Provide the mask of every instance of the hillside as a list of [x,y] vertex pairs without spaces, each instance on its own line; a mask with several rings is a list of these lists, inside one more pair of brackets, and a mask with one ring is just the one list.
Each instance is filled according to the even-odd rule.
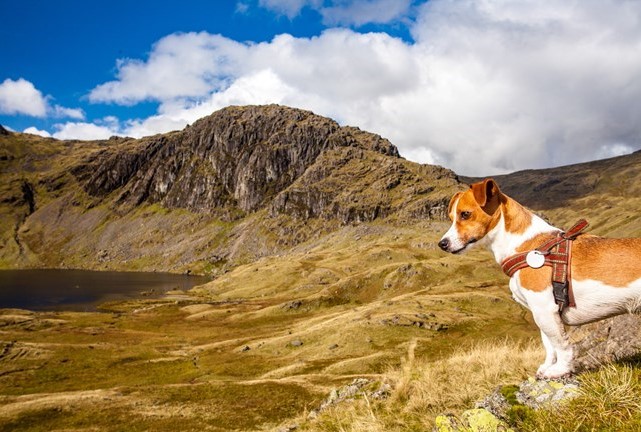
[[444,219],[448,197],[459,186],[454,173],[443,168],[416,164],[400,158],[397,149],[385,138],[350,127],[341,127],[334,121],[306,111],[273,105],[226,108],[198,121],[181,131],[136,140],[116,137],[105,141],[61,141],[16,133],[0,135],[0,213],[3,219],[0,228],[0,267],[63,267],[74,268],[150,270],[215,274],[235,265],[280,252],[314,236],[335,231],[341,226],[383,219],[403,223],[419,220]]

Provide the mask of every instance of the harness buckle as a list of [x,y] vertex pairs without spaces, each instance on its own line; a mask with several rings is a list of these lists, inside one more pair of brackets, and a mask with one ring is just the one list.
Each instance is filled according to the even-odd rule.
[[554,298],[559,307],[559,312],[562,312],[564,308],[568,306],[570,302],[569,297],[569,291],[568,289],[569,285],[567,280],[564,282],[552,281]]

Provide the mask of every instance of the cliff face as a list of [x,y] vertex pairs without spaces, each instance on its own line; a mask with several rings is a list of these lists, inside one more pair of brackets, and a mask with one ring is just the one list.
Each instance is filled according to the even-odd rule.
[[[450,196],[460,185],[454,173],[443,168],[416,164],[401,158],[395,146],[382,137],[351,127],[341,127],[334,121],[306,111],[275,105],[224,108],[180,131],[139,139],[113,137],[106,141],[84,142],[65,142],[22,134],[11,134],[0,140],[0,153],[6,155],[4,170],[13,173],[7,184],[13,196],[28,197],[28,216],[21,216],[12,227],[3,227],[8,244],[12,236],[20,247],[18,265],[34,265],[91,267],[130,266],[136,261],[136,269],[182,269],[194,262],[225,262],[265,255],[341,225],[391,218],[401,223],[422,219],[437,220],[446,218],[445,210]],[[166,245],[180,239],[180,247],[168,251]],[[149,259],[161,253],[164,259]]]
[[278,194],[283,191],[305,173],[323,152],[348,147],[377,153],[382,156],[399,158],[397,149],[388,141],[378,136],[348,127],[341,127],[334,121],[309,112],[280,106],[229,107],[200,120],[180,133],[169,134],[139,141],[131,141],[129,145],[109,148],[93,156],[75,169],[74,173],[90,195],[103,197],[119,189],[118,202],[138,205],[144,202],[157,202],[169,207],[182,208],[198,211],[215,211],[230,207],[245,212],[252,212],[264,207]]

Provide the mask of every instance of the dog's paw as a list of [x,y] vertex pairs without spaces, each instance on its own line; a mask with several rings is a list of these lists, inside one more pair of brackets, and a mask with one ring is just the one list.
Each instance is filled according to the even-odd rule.
[[536,378],[539,379],[549,380],[556,379],[564,378],[568,377],[572,375],[573,371],[568,365],[564,365],[557,363],[543,369],[544,364],[540,367],[536,374]]
[[538,379],[543,379],[543,376],[544,378],[546,371],[554,364],[548,363],[542,363],[537,370],[535,377]]

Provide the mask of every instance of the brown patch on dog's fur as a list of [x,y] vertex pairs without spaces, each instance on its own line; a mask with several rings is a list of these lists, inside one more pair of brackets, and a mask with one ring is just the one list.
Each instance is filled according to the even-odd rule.
[[504,195],[506,199],[502,207],[504,212],[505,228],[507,232],[518,235],[519,234],[523,234],[532,223],[532,215],[522,206],[512,199]]
[[[595,280],[614,287],[625,287],[634,281],[641,278],[641,239],[611,239],[588,235],[582,235],[573,242],[571,270],[572,280]],[[520,281],[523,288],[536,292],[543,291],[551,285],[551,267],[545,266],[538,269],[526,268],[521,270],[519,274]],[[541,234],[525,242],[518,248],[516,252],[524,252],[535,249],[552,238],[550,234]]]
[[578,237],[573,246],[572,278],[578,280],[597,280],[614,287],[625,287],[634,281],[641,278],[641,238],[625,239],[612,239],[586,235]]
[[[537,269],[527,267],[519,271],[519,277],[522,288],[535,292],[541,292],[551,286],[552,268],[548,266],[544,266]],[[535,249],[554,237],[552,234],[540,234],[523,243],[515,252],[525,252]]]

